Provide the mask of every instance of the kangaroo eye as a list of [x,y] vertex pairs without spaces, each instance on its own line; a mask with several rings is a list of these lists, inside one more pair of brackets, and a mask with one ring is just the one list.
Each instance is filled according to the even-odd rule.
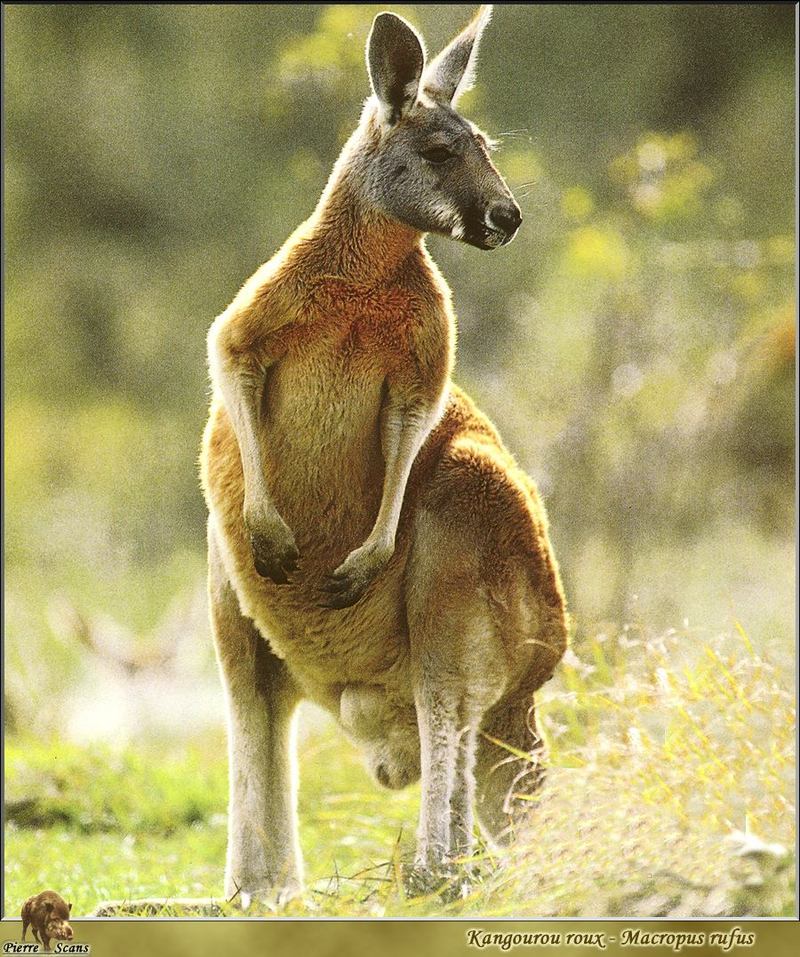
[[420,154],[424,160],[434,165],[440,165],[444,163],[455,155],[448,148],[439,146],[427,150],[423,150]]

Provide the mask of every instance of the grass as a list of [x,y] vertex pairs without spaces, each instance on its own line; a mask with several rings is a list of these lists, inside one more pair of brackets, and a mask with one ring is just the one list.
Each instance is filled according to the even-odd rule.
[[[408,900],[403,892],[402,869],[412,852],[420,788],[387,793],[371,783],[355,752],[330,725],[306,737],[301,749],[301,837],[306,863],[307,893],[279,913],[349,916],[483,915],[488,916],[689,916],[791,915],[794,911],[793,861],[794,833],[794,712],[790,665],[759,655],[743,628],[721,635],[674,631],[653,636],[640,627],[575,643],[554,681],[540,694],[539,713],[550,747],[550,773],[533,811],[531,832],[500,860],[483,849],[478,861],[479,877],[466,897],[448,901],[437,895]],[[28,894],[51,885],[73,901],[75,914],[89,914],[102,899],[220,897],[225,841],[226,772],[222,734],[180,749],[86,749],[14,738],[6,747],[6,914],[14,915]],[[222,913],[239,913],[235,902],[222,905]],[[256,904],[251,914],[275,913]]]

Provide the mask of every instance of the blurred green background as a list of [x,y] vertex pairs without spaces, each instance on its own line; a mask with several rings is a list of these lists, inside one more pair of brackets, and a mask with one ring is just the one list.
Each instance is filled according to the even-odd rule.
[[[631,625],[655,633],[675,626],[693,637],[742,629],[758,655],[771,657],[789,685],[794,666],[794,384],[795,380],[794,221],[794,12],[791,5],[597,5],[499,5],[483,42],[476,89],[462,99],[463,111],[502,143],[496,159],[524,210],[524,225],[513,245],[492,255],[434,237],[429,244],[451,287],[460,324],[456,376],[490,416],[544,495],[574,620],[576,654],[597,637]],[[368,91],[362,48],[377,5],[3,6],[5,46],[5,730],[27,744],[68,740],[84,748],[103,740],[126,746],[206,733],[221,741],[222,712],[204,601],[204,511],[195,466],[208,398],[204,335],[240,285],[312,209]],[[393,6],[419,27],[434,52],[470,18],[472,5]]]

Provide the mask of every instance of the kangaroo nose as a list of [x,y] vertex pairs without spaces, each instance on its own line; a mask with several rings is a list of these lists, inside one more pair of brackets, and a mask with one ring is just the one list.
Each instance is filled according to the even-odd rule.
[[520,210],[516,203],[513,201],[502,201],[494,204],[490,209],[488,213],[488,219],[492,225],[509,235],[513,234],[520,226],[522,219]]

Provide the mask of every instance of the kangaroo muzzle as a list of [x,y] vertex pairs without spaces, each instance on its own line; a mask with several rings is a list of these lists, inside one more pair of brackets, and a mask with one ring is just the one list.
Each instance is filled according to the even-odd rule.
[[474,209],[470,215],[464,217],[465,222],[464,241],[482,250],[491,250],[507,244],[514,238],[522,222],[522,214],[517,204],[510,196],[492,203],[484,209]]

